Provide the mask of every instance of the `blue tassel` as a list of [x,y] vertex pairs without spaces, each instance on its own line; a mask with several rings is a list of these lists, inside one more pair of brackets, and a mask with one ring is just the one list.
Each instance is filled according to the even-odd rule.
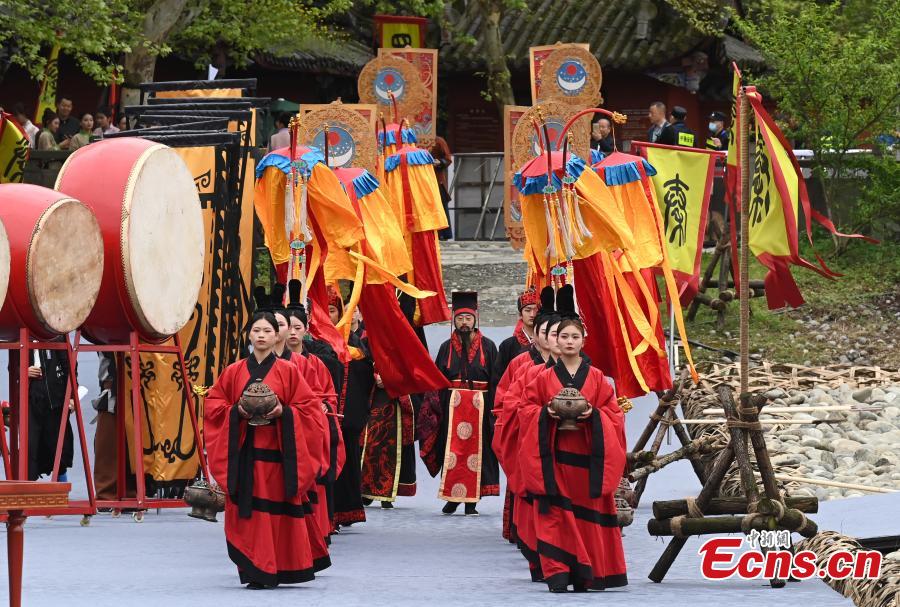
[[378,181],[372,174],[367,171],[365,171],[357,177],[353,179],[352,183],[357,199],[358,199],[371,194],[377,190],[380,185]]
[[[261,178],[265,170],[270,167],[276,167],[288,176],[290,174],[291,164],[290,159],[286,156],[279,154],[269,153],[256,165],[256,179]],[[308,179],[314,166],[319,163],[324,164],[324,155],[316,148],[309,148],[309,151],[300,156],[297,165],[304,179]]]
[[[641,178],[637,163],[633,161],[623,164],[614,166],[602,167],[604,180],[608,186],[623,185],[637,181]],[[652,176],[656,174],[655,168],[646,161],[642,159],[642,165],[645,172],[648,177]]]
[[[434,161],[432,155],[427,151],[421,149],[406,153],[407,163],[412,166],[423,165],[432,165]],[[395,154],[386,158],[385,163],[385,169],[388,173],[394,170],[400,165],[401,154]]]

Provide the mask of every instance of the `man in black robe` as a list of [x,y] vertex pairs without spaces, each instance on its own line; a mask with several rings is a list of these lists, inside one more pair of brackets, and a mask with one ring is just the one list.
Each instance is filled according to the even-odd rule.
[[[465,515],[477,515],[476,504],[483,496],[499,495],[499,465],[491,446],[493,431],[493,398],[498,379],[495,373],[498,353],[494,343],[482,335],[477,326],[477,292],[453,292],[452,297],[453,319],[454,328],[450,340],[443,342],[436,359],[436,365],[451,383],[451,387],[440,392],[440,426],[434,440],[426,440],[426,444],[420,446],[424,452],[440,457],[444,468],[438,496],[448,502],[442,510],[445,514],[453,514],[461,503],[465,503]],[[472,469],[480,461],[480,482],[473,482],[474,474],[462,479],[458,475]],[[477,416],[472,418],[472,409],[480,412],[480,424]],[[452,432],[447,432],[452,422]]]
[[535,288],[530,288],[521,294],[517,301],[519,316],[513,335],[502,342],[499,347],[496,374],[498,380],[502,377],[510,362],[520,354],[528,350],[533,342],[534,324],[535,318],[540,309],[540,298]]

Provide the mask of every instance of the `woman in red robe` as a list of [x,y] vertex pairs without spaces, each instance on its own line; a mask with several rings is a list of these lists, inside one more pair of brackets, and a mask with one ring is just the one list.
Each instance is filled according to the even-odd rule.
[[[556,330],[560,357],[554,366],[543,370],[527,387],[517,414],[519,425],[519,450],[517,461],[524,499],[531,507],[536,537],[536,548],[544,578],[551,592],[565,592],[570,584],[576,592],[623,586],[627,584],[624,555],[616,512],[614,493],[622,476],[626,459],[624,417],[617,403],[615,392],[601,371],[593,367],[581,351],[584,343],[584,329],[574,310],[574,301],[569,301],[571,287],[562,287],[557,296],[558,310],[564,318]],[[580,418],[577,430],[558,430],[558,416],[546,405],[564,388],[576,388],[591,406]]]
[[[301,418],[306,410],[318,407],[317,398],[293,364],[274,355],[278,324],[272,313],[258,312],[253,319],[250,331],[253,353],[246,359],[228,366],[208,393],[205,402],[205,439],[211,473],[220,486],[226,488],[225,531],[229,557],[237,565],[241,582],[253,589],[269,588],[284,583],[298,583],[313,580],[315,568],[305,518],[312,514],[306,493],[315,486],[319,465],[310,455]],[[239,405],[244,390],[256,381],[263,382],[278,396],[279,404],[266,416],[272,423],[255,427],[247,422],[250,415]]]

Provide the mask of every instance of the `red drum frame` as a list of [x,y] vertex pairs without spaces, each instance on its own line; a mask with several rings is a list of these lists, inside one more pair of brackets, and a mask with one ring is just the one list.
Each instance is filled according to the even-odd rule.
[[[51,481],[58,481],[65,427],[70,415],[74,412],[85,476],[87,500],[70,500],[68,506],[37,511],[25,514],[94,516],[100,508],[145,510],[151,508],[179,508],[187,507],[183,499],[163,498],[147,498],[143,468],[143,437],[142,426],[144,410],[140,387],[140,353],[175,354],[178,358],[178,364],[184,379],[182,397],[190,402],[188,409],[201,471],[206,478],[210,478],[203,440],[194,405],[193,387],[188,374],[179,335],[173,335],[174,345],[143,343],[136,331],[131,331],[128,344],[100,344],[82,343],[80,330],[75,332],[74,340],[54,341],[34,340],[29,330],[21,327],[18,341],[0,343],[0,350],[10,351],[10,363],[17,357],[19,362],[17,371],[10,365],[10,444],[6,445],[4,433],[0,431],[0,451],[7,480],[28,480],[28,460],[27,453],[28,437],[29,383],[27,374],[28,364],[34,350],[65,350],[70,370],[64,403],[72,399],[75,404],[70,414],[61,416]],[[136,489],[134,497],[126,497],[127,453],[125,409],[117,408],[117,500],[97,500],[93,479],[93,471],[89,458],[82,407],[77,397],[78,382],[74,371],[78,352],[112,353],[116,356],[117,383],[117,407],[126,402],[124,356],[128,353],[137,364],[132,364],[130,372],[130,398],[135,431],[131,441],[131,454],[135,462],[141,462],[141,473],[135,471]]]

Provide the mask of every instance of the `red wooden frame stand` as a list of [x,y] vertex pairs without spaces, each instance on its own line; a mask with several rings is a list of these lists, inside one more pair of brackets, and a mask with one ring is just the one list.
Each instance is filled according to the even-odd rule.
[[[67,338],[61,341],[50,341],[34,339],[29,329],[21,327],[18,341],[0,343],[0,350],[9,350],[9,398],[10,408],[9,445],[5,445],[5,435],[0,451],[4,461],[4,470],[7,481],[28,481],[29,386],[28,368],[31,364],[32,352],[36,350],[66,350],[69,367],[69,375],[63,407],[71,400],[75,403],[70,412],[75,413],[88,499],[69,503],[67,507],[41,510],[39,514],[81,514],[87,517],[96,513],[95,494],[81,405],[77,397],[76,354]],[[69,417],[64,408],[60,421],[51,482],[58,482],[59,469],[66,426]],[[26,511],[26,516],[33,514]]]
[[[10,362],[17,353],[19,362],[14,382],[14,366],[10,364],[10,390],[11,414],[9,456],[4,458],[7,480],[28,480],[27,446],[28,442],[28,364],[33,350],[50,349],[67,351],[70,370],[65,402],[73,399],[88,496],[87,500],[71,500],[67,507],[40,511],[47,515],[69,515],[80,514],[86,517],[96,515],[97,508],[145,510],[151,508],[176,508],[187,507],[183,499],[147,497],[143,465],[140,473],[135,473],[136,489],[134,497],[128,497],[126,483],[128,461],[127,448],[130,441],[132,461],[143,463],[143,437],[144,405],[140,387],[140,353],[176,354],[183,381],[183,404],[186,398],[201,470],[206,479],[210,477],[193,397],[193,390],[178,335],[174,335],[174,345],[142,343],[136,332],[131,331],[128,344],[98,344],[82,343],[80,330],[75,332],[73,344],[68,340],[51,342],[32,340],[28,329],[22,328],[17,342],[0,343],[0,349],[10,350]],[[97,500],[93,479],[93,469],[89,459],[81,405],[77,398],[78,379],[74,373],[78,352],[112,353],[116,355],[117,383],[117,500]],[[133,362],[130,369],[131,391],[130,399],[133,419],[133,435],[128,442],[125,421],[125,386],[124,354],[129,354]],[[57,482],[63,441],[68,415],[63,415],[60,424],[52,477],[51,481]]]

